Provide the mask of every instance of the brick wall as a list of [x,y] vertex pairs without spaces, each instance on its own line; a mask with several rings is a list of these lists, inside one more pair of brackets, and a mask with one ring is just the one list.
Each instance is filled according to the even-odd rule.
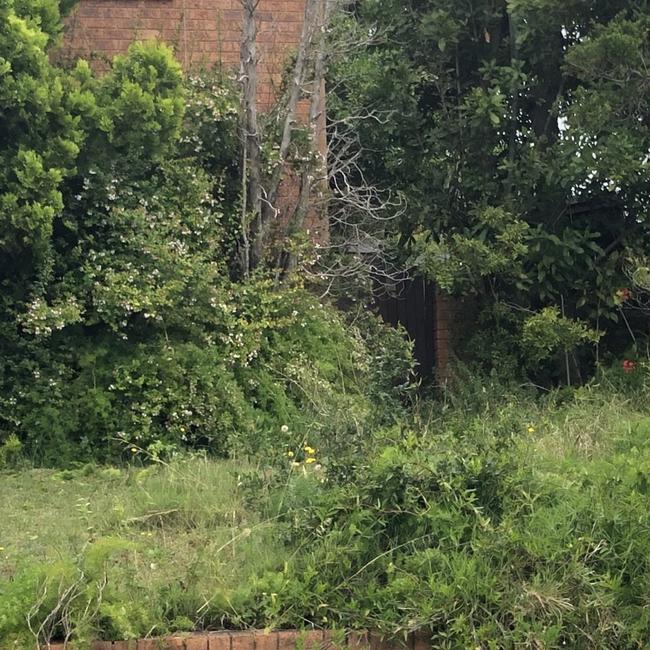
[[[187,71],[197,71],[217,64],[226,70],[237,70],[239,65],[242,19],[242,10],[238,0],[80,0],[67,20],[62,55],[67,58],[82,57],[91,60],[99,70],[115,55],[125,52],[131,42],[138,40],[159,39],[171,45],[177,58]],[[258,18],[258,46],[259,56],[258,81],[260,109],[267,110],[273,106],[288,57],[300,41],[306,0],[260,0]],[[312,208],[307,215],[304,227],[313,241],[323,243],[328,239],[328,225],[322,210]],[[297,189],[295,180],[284,180],[280,191],[278,220],[280,224],[295,204]],[[319,126],[319,147],[326,152],[324,109]],[[308,104],[304,101],[301,107],[303,116],[308,113]]]
[[[81,0],[67,21],[64,49],[69,55],[105,60],[125,51],[133,40],[160,39],[173,46],[177,57],[186,70],[196,70],[218,63],[227,69],[238,68],[241,36],[242,11],[238,0]],[[288,55],[299,41],[304,13],[305,0],[261,0],[259,6],[260,102],[267,107],[272,103]]]
[[[350,633],[342,637],[320,630],[304,632],[286,631],[267,633],[260,631],[234,632],[222,632],[135,641],[96,641],[91,646],[91,650],[340,650],[426,650],[432,646],[425,635],[412,634],[405,640],[388,641],[378,635],[362,632]],[[48,646],[42,646],[40,650],[72,650],[72,646],[55,643]]]

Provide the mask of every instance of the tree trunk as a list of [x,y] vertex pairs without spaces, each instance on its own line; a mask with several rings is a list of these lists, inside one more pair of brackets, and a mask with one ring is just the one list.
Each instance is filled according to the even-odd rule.
[[242,98],[243,104],[242,119],[243,159],[244,167],[242,171],[244,188],[242,200],[242,247],[241,262],[243,275],[246,276],[259,265],[262,257],[261,241],[258,235],[262,228],[262,162],[258,115],[257,82],[257,26],[256,11],[260,0],[241,0],[244,16],[241,50],[241,70],[240,79],[242,87]]

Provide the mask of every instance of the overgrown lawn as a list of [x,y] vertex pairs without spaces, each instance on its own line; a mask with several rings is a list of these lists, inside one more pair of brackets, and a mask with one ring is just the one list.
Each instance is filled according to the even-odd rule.
[[[69,624],[90,638],[95,635],[117,638],[195,628],[203,619],[214,625],[220,618],[224,625],[243,624],[237,618],[239,603],[248,600],[253,577],[282,566],[284,554],[275,522],[266,520],[245,504],[238,481],[242,473],[253,471],[246,463],[208,460],[196,457],[161,465],[123,468],[87,466],[80,469],[59,471],[36,469],[0,473],[0,519],[3,523],[0,538],[0,647],[13,647],[10,642],[14,634],[25,642],[28,616],[42,623],[43,613],[69,601]],[[65,632],[61,625],[50,621],[52,635],[59,636]],[[84,613],[83,600],[91,604]]]

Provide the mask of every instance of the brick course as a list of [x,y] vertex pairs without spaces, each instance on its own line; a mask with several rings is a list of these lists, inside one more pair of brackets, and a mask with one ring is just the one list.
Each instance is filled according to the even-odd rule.
[[[426,650],[432,646],[425,635],[418,633],[411,635],[406,639],[391,641],[378,635],[365,632],[351,632],[346,635],[342,643],[336,643],[333,639],[340,638],[326,631],[315,630],[309,631],[290,631],[267,632],[255,630],[243,632],[215,632],[165,638],[134,641],[96,641],[91,646],[91,650],[318,650],[374,650],[375,648],[383,650]],[[55,643],[45,646],[41,646],[41,650],[74,650],[74,644]]]

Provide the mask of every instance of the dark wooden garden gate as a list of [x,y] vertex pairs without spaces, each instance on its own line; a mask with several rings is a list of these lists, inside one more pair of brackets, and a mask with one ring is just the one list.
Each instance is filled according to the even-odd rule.
[[436,366],[436,331],[437,327],[436,318],[436,286],[420,277],[400,283],[393,295],[388,295],[378,298],[376,302],[378,311],[386,323],[396,326],[402,325],[414,343],[414,353],[419,366],[419,371],[422,376],[431,375]]

